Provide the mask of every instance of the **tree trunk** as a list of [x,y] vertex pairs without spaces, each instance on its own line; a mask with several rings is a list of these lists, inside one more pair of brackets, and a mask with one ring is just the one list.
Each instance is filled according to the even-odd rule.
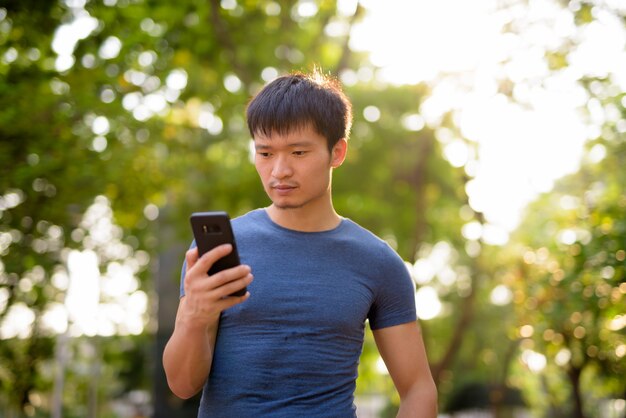
[[349,63],[352,52],[349,45],[350,41],[350,35],[352,28],[357,21],[361,19],[365,12],[364,8],[358,0],[357,5],[354,13],[351,17],[349,21],[349,28],[348,33],[346,37],[342,46],[342,53],[340,58],[333,72],[334,75],[339,76],[342,71],[349,67]]
[[494,418],[500,418],[506,416],[504,409],[504,394],[506,393],[507,383],[506,383],[509,375],[511,363],[512,363],[518,348],[520,341],[521,340],[517,339],[510,342],[502,363],[502,373],[497,381],[496,380],[495,387],[501,392],[502,396],[493,396],[491,399]]
[[568,376],[570,380],[572,387],[572,395],[574,399],[574,408],[572,418],[585,418],[583,406],[583,402],[582,395],[580,389],[580,377],[582,370],[582,368],[571,366],[568,371]]
[[232,68],[236,75],[238,76],[245,86],[249,86],[252,80],[252,77],[246,65],[240,61],[237,55],[237,49],[232,37],[226,21],[222,17],[220,13],[220,0],[211,0],[210,3],[211,10],[210,23],[213,28],[216,37],[219,41],[223,50],[224,50]]
[[99,382],[101,371],[101,358],[100,337],[96,336],[90,339],[89,343],[93,349],[93,356],[90,373],[90,378],[88,396],[88,418],[97,418],[98,414],[98,396]]
[[414,263],[417,257],[417,253],[422,243],[428,227],[425,214],[426,210],[426,199],[425,201],[428,169],[427,165],[434,148],[433,144],[434,138],[426,135],[422,135],[417,138],[419,148],[415,151],[419,156],[412,174],[410,178],[410,183],[417,197],[415,209],[416,222],[414,227],[413,240],[414,243],[410,261]]
[[475,291],[472,287],[471,293],[463,299],[462,306],[461,315],[457,323],[452,337],[449,343],[446,351],[442,358],[438,363],[434,365],[431,371],[436,385],[438,385],[441,379],[443,372],[449,368],[461,347],[461,344],[465,333],[473,317],[473,304],[475,296]]
[[58,335],[56,341],[55,353],[56,367],[53,388],[53,392],[51,404],[51,418],[63,418],[63,397],[65,378],[65,371],[68,359],[69,359],[69,336],[67,332],[63,333]]

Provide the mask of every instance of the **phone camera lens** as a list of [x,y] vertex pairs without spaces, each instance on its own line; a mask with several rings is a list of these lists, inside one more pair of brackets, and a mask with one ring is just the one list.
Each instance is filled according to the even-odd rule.
[[219,225],[213,224],[211,225],[203,225],[202,227],[204,234],[217,234],[221,233],[221,229]]

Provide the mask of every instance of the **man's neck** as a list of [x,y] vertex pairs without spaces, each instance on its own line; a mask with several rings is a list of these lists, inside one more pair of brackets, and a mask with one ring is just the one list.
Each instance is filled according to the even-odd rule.
[[303,232],[318,232],[331,230],[337,227],[341,221],[341,217],[336,213],[332,205],[327,210],[313,211],[306,208],[279,208],[274,205],[267,206],[266,211],[271,220],[282,227],[293,230]]

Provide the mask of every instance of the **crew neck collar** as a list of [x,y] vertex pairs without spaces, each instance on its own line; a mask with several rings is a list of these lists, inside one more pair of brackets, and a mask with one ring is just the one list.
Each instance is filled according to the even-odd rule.
[[265,220],[273,227],[282,231],[286,231],[291,233],[300,234],[330,234],[340,230],[346,224],[347,218],[340,216],[340,221],[334,228],[317,231],[302,231],[285,227],[279,224],[272,220],[266,208],[261,208],[257,210]]

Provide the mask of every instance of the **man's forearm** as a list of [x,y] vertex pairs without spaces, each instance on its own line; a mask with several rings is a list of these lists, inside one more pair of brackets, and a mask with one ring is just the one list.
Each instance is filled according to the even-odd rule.
[[430,383],[416,387],[409,391],[401,401],[399,410],[396,418],[436,418],[438,409],[437,400],[437,391],[435,385]]
[[168,384],[173,393],[182,398],[190,398],[200,391],[208,376],[211,367],[216,330],[204,330],[190,329],[183,324],[177,323],[174,331],[164,350],[163,363],[167,378]]

